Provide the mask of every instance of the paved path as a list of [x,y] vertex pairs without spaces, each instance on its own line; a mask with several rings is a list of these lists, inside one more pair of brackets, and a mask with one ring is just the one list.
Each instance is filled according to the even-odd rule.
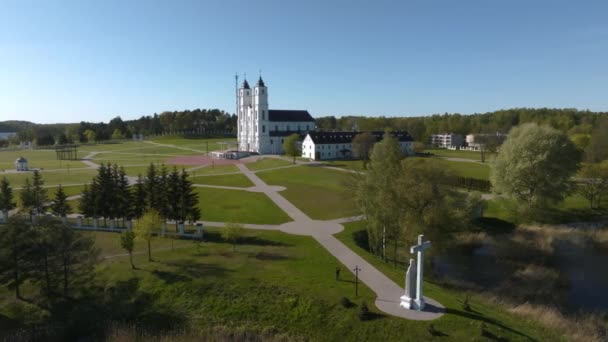
[[[358,217],[345,218],[331,221],[323,221],[313,220],[260,179],[257,175],[242,164],[238,164],[239,169],[264,193],[276,204],[290,216],[294,221],[280,225],[278,229],[286,233],[311,236],[316,240],[352,272],[358,266],[360,270],[359,277],[361,281],[376,293],[377,297],[375,304],[382,311],[388,314],[414,320],[433,320],[443,315],[444,307],[439,303],[431,298],[425,297],[427,305],[424,311],[405,310],[399,306],[400,298],[404,293],[403,287],[396,284],[364,259],[332,235],[343,230],[342,223],[357,219]],[[264,225],[265,229],[276,229],[273,227]]]

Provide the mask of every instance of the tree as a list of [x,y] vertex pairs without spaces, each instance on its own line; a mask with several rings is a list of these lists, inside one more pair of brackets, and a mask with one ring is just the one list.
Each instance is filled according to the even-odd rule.
[[151,250],[151,240],[154,234],[159,232],[161,225],[163,221],[159,213],[154,209],[148,209],[142,216],[135,225],[134,229],[134,233],[137,238],[146,242],[147,246],[148,254],[148,261],[152,261]]
[[575,145],[568,139],[566,135],[550,127],[533,124],[524,124],[511,130],[492,166],[490,178],[495,192],[504,194],[508,197],[517,200],[529,208],[544,206],[549,202],[562,200],[565,195],[570,188],[570,179],[578,169],[580,154]]
[[605,161],[600,164],[588,164],[583,167],[580,175],[583,179],[580,181],[579,188],[580,193],[589,201],[590,207],[592,209],[596,209],[601,207],[602,197],[608,193],[608,161]]
[[48,202],[47,189],[42,186],[44,186],[44,182],[38,170],[35,170],[33,174],[32,186],[33,196],[33,209],[35,209],[39,215],[45,212],[47,203]]
[[29,177],[27,177],[22,188],[19,193],[21,201],[21,208],[28,212],[31,216],[31,211],[35,204],[35,194],[30,181]]
[[56,215],[64,217],[72,212],[71,208],[67,201],[67,196],[64,191],[60,184],[55,193],[55,198],[53,199],[51,207],[51,211]]
[[116,128],[113,132],[111,136],[112,141],[113,140],[117,140],[124,139],[124,135],[122,131],[120,129]]
[[13,201],[13,196],[12,189],[6,177],[4,176],[0,182],[0,212],[5,211],[9,211],[16,207]]
[[57,257],[63,285],[63,294],[66,298],[69,294],[69,288],[73,285],[89,284],[95,273],[95,267],[98,262],[99,250],[95,246],[95,239],[90,235],[86,235],[66,225],[56,221],[55,223],[58,230],[56,248]]
[[86,217],[90,217],[97,218],[97,205],[94,194],[88,184],[85,184],[81,196],[79,204],[79,212],[83,214]]
[[353,154],[356,158],[362,159],[365,169],[369,160],[372,149],[376,141],[375,137],[369,132],[365,132],[356,135],[352,140]]
[[21,298],[20,287],[31,275],[32,232],[31,225],[21,216],[15,215],[10,217],[8,223],[0,226],[0,283],[7,284],[9,289],[14,289],[16,298]]
[[242,225],[237,223],[227,223],[223,229],[221,234],[223,239],[231,243],[233,248],[233,253],[236,249],[236,245],[243,235],[244,229]]
[[183,169],[180,175],[180,220],[184,221],[187,220],[194,222],[200,219],[201,213],[199,207],[199,202],[198,195],[195,191],[191,181],[190,181],[188,173]]
[[90,129],[86,129],[83,134],[87,141],[87,142],[92,143],[96,141],[96,135],[95,131],[94,131]]
[[356,194],[357,202],[368,223],[368,235],[372,252],[379,254],[386,260],[386,241],[390,233],[396,239],[400,234],[397,218],[399,209],[395,182],[400,173],[400,162],[402,155],[398,141],[388,130],[381,141],[375,144],[372,150],[370,161],[367,172],[359,178]]
[[301,154],[299,143],[300,138],[299,134],[294,133],[286,138],[285,139],[283,143],[283,149],[286,155],[292,157],[293,159],[293,164],[295,164],[295,161],[296,157],[300,156]]
[[158,177],[155,165],[152,162],[147,169],[146,174],[144,181],[144,187],[146,194],[146,202],[147,208],[151,208],[156,209],[159,207],[158,179]]
[[168,218],[169,218],[175,221],[175,227],[177,232],[179,220],[183,216],[181,215],[182,201],[182,192],[180,175],[175,166],[169,176],[168,174],[166,185],[166,196],[168,203]]
[[35,262],[37,266],[34,275],[34,280],[44,284],[45,294],[49,297],[54,291],[54,281],[56,277],[58,266],[57,256],[56,252],[61,238],[60,236],[62,223],[51,217],[44,215],[39,218],[34,230],[36,233],[34,238]]
[[604,118],[595,130],[593,130],[592,134],[586,149],[585,150],[585,157],[588,162],[600,162],[608,159],[608,134],[605,132],[608,132],[608,118]]
[[136,268],[133,261],[133,253],[135,242],[135,233],[131,230],[127,230],[121,233],[121,247],[127,251],[128,252],[131,266],[132,269],[136,269]]
[[142,176],[140,174],[132,190],[131,196],[132,200],[131,205],[131,216],[134,218],[138,218],[142,216],[145,211],[146,207],[146,192],[144,186],[144,182]]
[[475,137],[475,141],[479,143],[480,158],[482,163],[485,163],[487,155],[490,154],[496,153],[500,144],[499,137],[496,135],[492,135],[486,134],[488,135],[479,135]]

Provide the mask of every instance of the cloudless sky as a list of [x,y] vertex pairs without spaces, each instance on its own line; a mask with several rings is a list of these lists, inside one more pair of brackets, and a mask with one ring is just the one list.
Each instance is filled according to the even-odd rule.
[[514,107],[571,107],[601,111],[608,111],[608,1],[514,0],[441,1],[279,0],[218,1],[94,0],[57,1],[0,0],[0,120],[27,120],[38,122],[108,121],[115,116],[130,119],[167,110],[214,108],[234,112],[234,74],[246,72],[250,83],[255,83],[260,68],[269,90],[270,107],[276,109],[308,109],[313,116],[361,114],[370,115],[424,115],[447,112],[474,113]]

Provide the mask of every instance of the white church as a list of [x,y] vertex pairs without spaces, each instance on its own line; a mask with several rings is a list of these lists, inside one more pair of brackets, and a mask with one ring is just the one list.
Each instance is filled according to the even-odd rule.
[[[238,114],[237,136],[238,142],[238,150],[243,152],[265,154],[283,154],[283,142],[286,137],[295,133],[300,135],[302,157],[314,160],[339,159],[352,158],[352,139],[361,132],[315,132],[315,121],[307,110],[270,110],[268,103],[268,90],[261,76],[252,90],[246,78],[237,92]],[[391,133],[398,141],[404,155],[414,154],[412,146],[413,140],[407,132],[400,131]],[[370,132],[377,142],[382,139],[384,132]]]
[[266,154],[281,154],[283,141],[289,135],[297,133],[303,137],[305,133],[315,129],[315,121],[307,110],[269,110],[268,95],[268,90],[261,76],[252,90],[246,78],[237,92],[238,112],[238,124],[237,128],[238,150],[255,153]]

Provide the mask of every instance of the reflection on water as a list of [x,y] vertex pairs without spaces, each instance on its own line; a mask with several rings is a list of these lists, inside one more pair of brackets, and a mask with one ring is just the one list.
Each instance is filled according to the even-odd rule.
[[[553,242],[554,252],[552,266],[558,269],[566,283],[564,306],[572,310],[608,311],[608,253],[594,248],[590,242],[574,242],[566,240],[557,240]],[[435,274],[441,277],[473,289],[479,288],[492,289],[501,285],[512,277],[515,268],[510,268],[508,262],[498,262],[497,258],[492,251],[492,245],[486,241],[482,244],[474,248],[470,254],[458,253],[452,251],[447,254],[434,257],[432,261],[432,268]]]

